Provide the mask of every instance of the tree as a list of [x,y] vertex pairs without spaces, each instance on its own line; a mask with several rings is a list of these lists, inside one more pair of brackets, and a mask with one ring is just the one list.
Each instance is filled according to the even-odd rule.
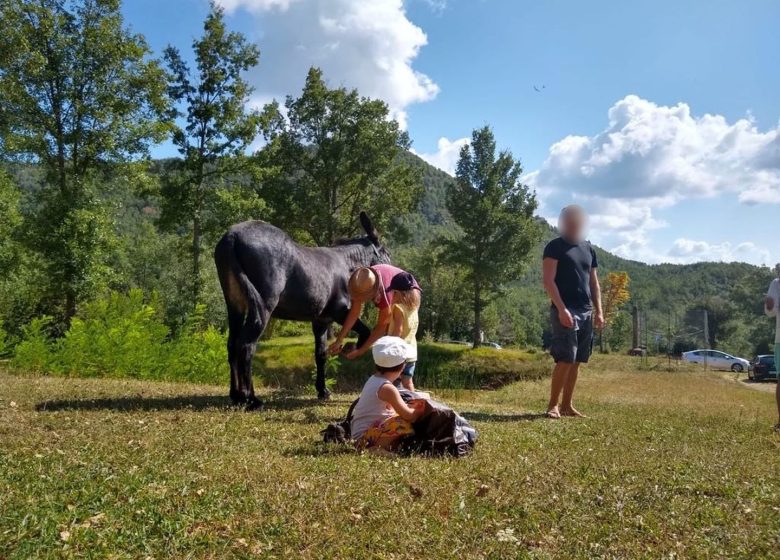
[[627,272],[609,272],[604,280],[604,285],[602,291],[603,309],[605,325],[599,336],[600,349],[603,353],[605,349],[604,345],[607,338],[607,331],[620,311],[622,306],[630,300],[630,293],[628,289],[630,282],[630,278]]
[[408,212],[416,203],[422,188],[418,173],[398,158],[399,152],[410,147],[408,136],[400,130],[397,122],[388,118],[388,107],[384,102],[360,97],[356,90],[328,88],[319,69],[311,68],[300,98],[287,97],[284,112],[275,101],[264,109],[264,133],[268,143],[263,151],[264,158],[275,167],[276,173],[274,180],[266,181],[263,194],[272,206],[274,221],[287,229],[320,245],[331,244],[339,238],[355,235],[358,211],[365,210],[384,231],[392,218]]
[[0,0],[0,116],[0,147],[6,157],[36,162],[45,169],[46,182],[39,194],[39,212],[35,217],[28,240],[31,249],[42,252],[50,284],[50,295],[55,302],[64,297],[63,319],[73,317],[78,302],[93,294],[104,282],[107,272],[104,261],[111,244],[111,218],[100,197],[102,182],[118,169],[112,165],[148,151],[149,145],[165,137],[164,75],[155,61],[148,59],[149,50],[143,38],[124,29],[119,0]]
[[[169,46],[165,51],[165,58],[169,71],[168,95],[174,108],[172,116],[184,123],[174,129],[173,140],[184,160],[171,165],[163,189],[164,201],[161,222],[174,229],[185,225],[191,231],[192,275],[192,304],[200,303],[201,284],[201,249],[204,234],[213,233],[239,219],[257,216],[265,206],[253,190],[238,180],[238,175],[254,171],[252,159],[246,156],[246,150],[259,132],[260,113],[245,108],[253,89],[243,78],[242,73],[259,64],[259,51],[256,45],[250,44],[242,34],[226,30],[223,10],[212,2],[210,12],[205,20],[203,36],[192,43],[197,69],[194,73],[175,47]],[[232,188],[225,187],[222,183],[232,176]]]
[[0,270],[4,271],[3,277],[7,275],[9,271],[15,268],[18,258],[18,244],[15,238],[22,221],[20,209],[20,192],[6,173],[0,170]]
[[462,232],[456,239],[443,240],[451,261],[465,268],[472,290],[470,298],[474,316],[473,339],[475,347],[481,343],[481,313],[490,300],[501,292],[501,286],[521,273],[530,251],[541,237],[541,230],[533,215],[537,205],[535,196],[520,180],[522,168],[509,151],[503,151],[496,155],[496,143],[492,130],[486,126],[473,131],[471,143],[461,148],[456,173],[456,182],[450,187],[447,197],[447,208]]

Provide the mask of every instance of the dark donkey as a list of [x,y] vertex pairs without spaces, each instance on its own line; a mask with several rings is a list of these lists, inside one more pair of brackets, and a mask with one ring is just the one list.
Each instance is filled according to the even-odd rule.
[[[328,398],[329,393],[325,385],[325,369],[328,331],[332,322],[343,323],[351,306],[346,286],[351,272],[360,267],[390,262],[389,255],[380,242],[377,232],[368,216],[362,211],[359,217],[367,237],[345,240],[332,247],[308,247],[297,244],[283,231],[263,221],[249,221],[233,226],[217,244],[214,257],[227,307],[229,324],[228,357],[231,373],[230,397],[235,404],[247,404],[247,409],[259,408],[263,403],[255,397],[251,373],[252,360],[258,340],[271,318],[311,322],[315,339],[316,387],[320,399]],[[370,329],[359,320],[352,329],[358,334],[360,344],[370,335]]]

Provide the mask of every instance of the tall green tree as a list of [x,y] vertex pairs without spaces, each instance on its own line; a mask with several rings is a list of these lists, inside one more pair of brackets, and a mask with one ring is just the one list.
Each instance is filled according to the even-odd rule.
[[381,229],[386,229],[392,217],[407,213],[416,203],[422,189],[418,172],[399,160],[399,151],[408,149],[410,144],[407,133],[401,131],[397,122],[390,119],[387,105],[381,101],[360,97],[357,91],[343,88],[330,89],[325,83],[321,70],[311,67],[300,98],[287,97],[284,111],[275,101],[264,109],[264,132],[268,142],[263,151],[264,158],[276,168],[274,178],[265,182],[264,197],[272,204],[274,221],[303,237],[321,245],[334,243],[338,238],[354,235],[358,229],[356,217],[360,210],[366,210]]
[[204,234],[213,233],[232,221],[256,215],[262,211],[262,201],[239,174],[254,172],[253,160],[246,156],[246,150],[259,133],[259,112],[245,108],[253,89],[241,75],[258,64],[260,54],[257,46],[248,42],[243,34],[226,30],[223,9],[213,3],[203,26],[203,35],[192,43],[196,69],[192,70],[175,47],[169,46],[164,55],[169,71],[168,94],[173,104],[173,116],[179,124],[174,131],[173,140],[184,160],[172,165],[163,187],[164,203],[161,219],[163,224],[176,227],[187,226],[191,233],[192,273],[192,299],[195,304],[199,303],[202,288],[201,257]]
[[22,221],[20,209],[20,194],[19,190],[8,175],[0,169],[0,270],[6,272],[14,268],[18,259],[18,246],[15,238]]
[[486,305],[501,292],[502,285],[514,279],[521,273],[530,251],[540,238],[541,230],[533,215],[537,205],[535,196],[520,180],[523,168],[508,150],[497,154],[496,143],[492,130],[486,126],[473,131],[471,142],[460,150],[455,182],[447,193],[447,208],[463,234],[453,239],[445,239],[449,260],[465,268],[472,289],[470,298],[474,316],[473,341],[475,346],[480,344],[482,331],[481,316]]
[[105,255],[111,246],[111,216],[101,199],[101,186],[108,176],[118,171],[113,164],[147,152],[149,145],[165,137],[165,81],[163,72],[149,54],[144,38],[125,29],[118,0],[0,0],[0,147],[5,157],[36,162],[46,170],[46,180],[28,241],[32,249],[43,252],[53,302],[63,299],[61,314],[66,320],[73,316],[78,302],[92,295],[103,284],[106,276]]

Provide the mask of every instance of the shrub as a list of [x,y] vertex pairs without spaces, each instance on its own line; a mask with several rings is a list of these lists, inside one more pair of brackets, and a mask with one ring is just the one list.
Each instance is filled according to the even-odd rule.
[[98,376],[214,382],[224,380],[227,367],[225,336],[213,327],[206,327],[204,319],[205,308],[199,306],[177,336],[173,338],[164,321],[155,295],[147,302],[140,290],[131,290],[128,294],[112,293],[107,296],[84,305],[73,319],[69,328],[60,339],[52,342],[47,331],[52,319],[45,317],[34,320],[24,329],[22,340],[16,348],[12,365],[28,371],[86,377]]
[[5,357],[10,351],[10,344],[8,340],[8,336],[6,332],[3,327],[3,325],[0,321],[0,358]]
[[55,360],[54,369],[59,373],[82,376],[95,376],[157,378],[165,362],[164,347],[169,331],[156,311],[156,297],[146,304],[140,290],[132,290],[127,294],[112,293],[107,297],[85,304],[62,338],[55,343]]
[[30,324],[22,328],[22,340],[15,348],[12,364],[30,371],[38,373],[50,371],[53,359],[52,352],[52,345],[49,336],[48,330],[52,323],[52,317],[44,316],[32,320]]

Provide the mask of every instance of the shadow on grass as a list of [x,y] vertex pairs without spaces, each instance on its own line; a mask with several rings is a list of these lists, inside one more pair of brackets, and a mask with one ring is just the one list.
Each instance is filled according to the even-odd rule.
[[[181,395],[166,397],[146,397],[142,396],[88,399],[51,400],[38,403],[35,408],[38,412],[50,412],[68,410],[90,411],[109,410],[122,412],[143,411],[192,410],[223,409],[242,410],[243,406],[234,406],[228,397],[224,396],[202,395]],[[288,411],[315,407],[321,404],[317,399],[286,396],[264,399],[262,410],[275,411]]]
[[546,419],[546,413],[499,414],[476,412],[463,412],[461,415],[470,421],[495,422],[509,422],[532,421]]

